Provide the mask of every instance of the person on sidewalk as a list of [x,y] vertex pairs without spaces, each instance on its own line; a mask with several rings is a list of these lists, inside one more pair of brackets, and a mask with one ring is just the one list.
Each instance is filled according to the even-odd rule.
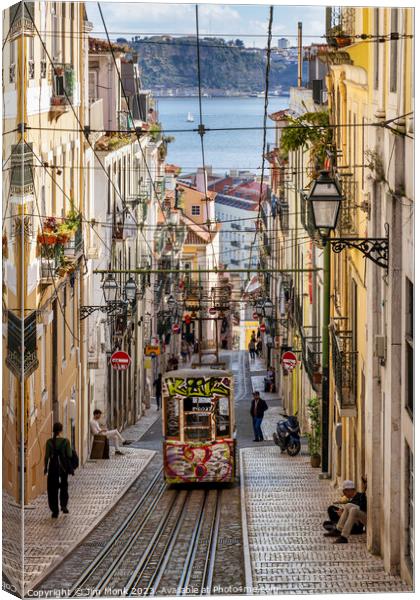
[[66,514],[69,513],[68,506],[69,495],[68,494],[68,474],[74,475],[74,471],[71,464],[72,452],[71,446],[69,440],[61,437],[63,426],[59,421],[53,424],[53,437],[47,440],[45,454],[44,472],[47,476],[47,484],[48,504],[52,514],[52,518],[58,518],[59,514],[59,500],[62,512]]
[[120,455],[124,454],[120,449],[120,445],[128,445],[132,443],[125,440],[117,429],[109,430],[105,427],[102,427],[99,422],[99,421],[103,412],[96,408],[93,413],[93,418],[90,422],[90,429],[92,435],[104,435],[110,440],[114,442],[115,448],[115,454]]
[[[355,498],[355,503],[358,503],[359,497],[356,491],[354,482],[350,480],[343,481],[342,489],[343,493],[343,497],[334,504],[328,506],[327,510],[329,519],[323,523],[323,527],[328,531],[335,529],[338,522],[343,511],[343,509],[335,504],[346,504],[354,501],[351,499]],[[363,532],[364,528],[362,523],[354,525],[351,534],[359,534]],[[364,478],[361,478],[364,484],[363,493],[366,491],[366,482]]]
[[352,481],[348,480],[343,483],[343,491],[346,491],[346,497],[349,497],[349,502],[344,505],[343,509],[340,509],[339,519],[335,528],[324,534],[325,537],[333,537],[338,538],[333,542],[337,544],[348,543],[348,536],[352,533],[355,525],[359,525],[365,526],[367,522],[367,500],[365,492],[357,492],[355,485]]
[[162,375],[163,374],[159,373],[153,384],[155,388],[155,395],[156,399],[157,409],[158,411],[160,408],[162,392]]
[[253,422],[254,436],[254,442],[264,441],[263,432],[262,434],[261,425],[263,420],[264,414],[268,407],[265,401],[260,397],[260,393],[257,391],[253,391],[253,399],[251,405],[250,413],[252,417]]
[[261,338],[258,338],[256,344],[256,354],[258,358],[261,358],[262,356],[263,347]]
[[251,338],[248,347],[250,358],[251,361],[255,360],[256,350],[256,341],[254,332],[252,332]]

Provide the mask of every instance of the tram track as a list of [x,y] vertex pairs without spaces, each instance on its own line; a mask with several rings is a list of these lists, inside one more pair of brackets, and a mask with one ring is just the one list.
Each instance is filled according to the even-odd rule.
[[70,591],[70,597],[79,596],[86,592],[98,596],[118,595],[131,597],[173,594],[182,595],[211,595],[221,514],[221,491],[213,489],[172,489],[158,482],[162,472],[158,472],[140,500],[106,545],[79,578]]

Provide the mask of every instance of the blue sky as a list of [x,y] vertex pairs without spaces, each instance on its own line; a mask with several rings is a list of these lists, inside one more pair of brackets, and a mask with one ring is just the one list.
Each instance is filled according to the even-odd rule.
[[[101,7],[111,37],[125,37],[130,39],[133,34],[142,35],[158,33],[195,34],[195,4],[102,2]],[[247,45],[264,47],[267,30],[269,5],[258,4],[253,5],[221,4],[199,4],[200,34],[220,35],[229,39],[240,37]],[[292,45],[296,45],[296,34],[298,20],[303,23],[304,44],[323,41],[321,37],[324,32],[324,7],[318,6],[274,6],[273,31],[274,45],[277,45],[277,37],[287,36]],[[95,28],[91,35],[99,35],[104,31],[96,2],[86,2],[88,16]]]

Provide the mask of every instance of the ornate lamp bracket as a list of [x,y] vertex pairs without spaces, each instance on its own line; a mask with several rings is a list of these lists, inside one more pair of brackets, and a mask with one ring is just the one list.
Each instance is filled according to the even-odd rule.
[[107,304],[102,306],[94,306],[96,305],[88,306],[80,306],[80,320],[84,320],[92,314],[97,311],[101,311],[109,316],[114,316],[120,314],[122,314],[127,307],[127,304],[124,302],[111,302]]
[[364,256],[380,267],[386,269],[388,272],[389,262],[389,225],[385,223],[386,237],[380,238],[330,238],[330,244],[334,253],[339,253],[346,248],[354,248],[362,252]]

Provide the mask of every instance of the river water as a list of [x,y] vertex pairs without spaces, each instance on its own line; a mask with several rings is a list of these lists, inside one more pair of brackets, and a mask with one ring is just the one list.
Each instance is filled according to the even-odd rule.
[[[216,98],[202,98],[203,122],[205,127],[223,129],[219,131],[208,131],[204,136],[205,165],[212,165],[214,171],[224,173],[232,169],[242,169],[251,170],[257,173],[261,171],[263,135],[264,98],[247,98],[220,97]],[[175,140],[168,145],[167,162],[181,166],[183,174],[193,172],[202,164],[201,146],[199,133],[191,131],[199,125],[199,105],[197,97],[182,98],[178,97],[157,98],[159,117],[166,135],[174,136]],[[271,97],[269,101],[268,113],[270,113],[287,108],[289,101],[288,97]],[[268,129],[267,134],[267,143],[273,143],[275,138],[274,129]],[[222,130],[236,127],[255,127],[260,128],[255,130]],[[187,122],[188,112],[194,116],[194,122]],[[267,126],[274,127],[275,123],[268,118]],[[171,131],[180,129],[188,131],[178,132]]]

